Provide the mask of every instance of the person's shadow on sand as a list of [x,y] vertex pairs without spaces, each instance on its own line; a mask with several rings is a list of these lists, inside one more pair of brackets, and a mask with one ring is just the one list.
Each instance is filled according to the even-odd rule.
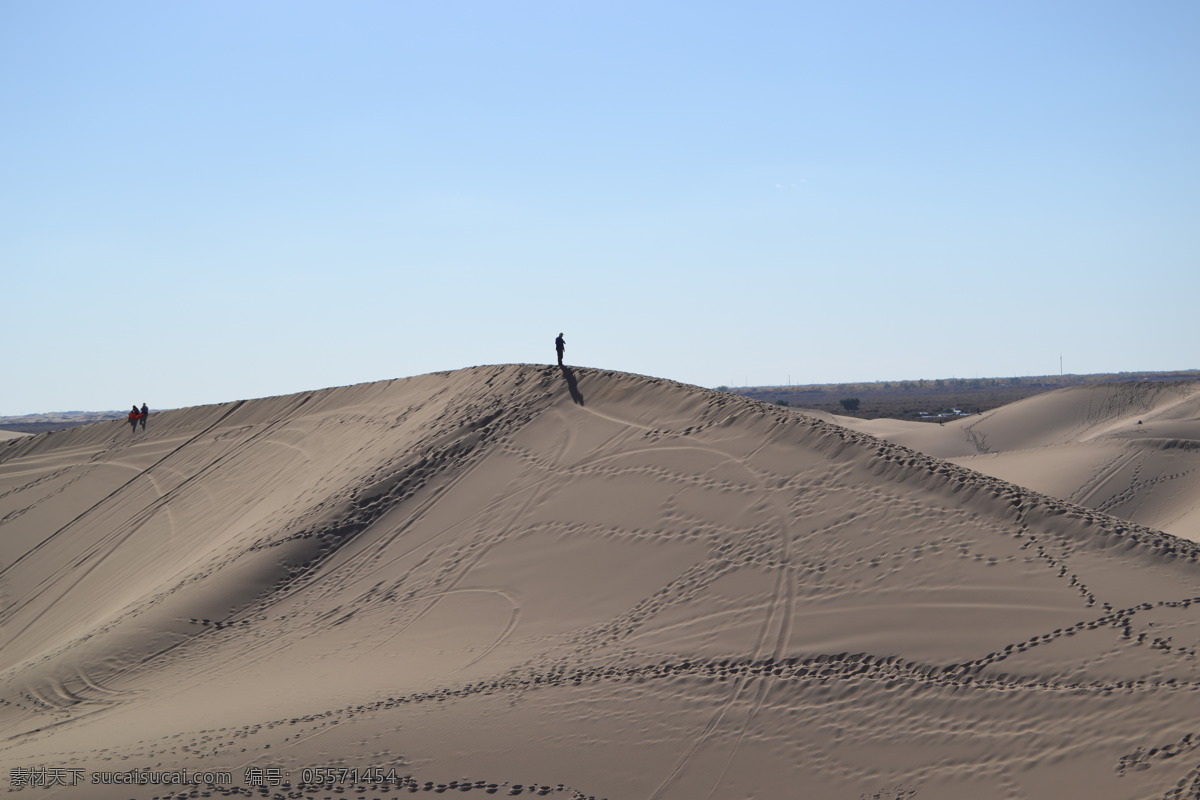
[[584,406],[584,399],[578,388],[577,380],[572,370],[568,367],[564,365],[560,365],[560,369],[566,381],[571,397],[576,404]]

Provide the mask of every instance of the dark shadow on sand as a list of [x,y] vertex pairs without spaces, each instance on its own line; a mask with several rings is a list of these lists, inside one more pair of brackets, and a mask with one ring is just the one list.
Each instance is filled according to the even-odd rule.
[[577,380],[572,370],[568,367],[564,365],[560,365],[559,367],[567,383],[570,394],[575,403],[582,406],[584,405],[584,399],[578,388]]

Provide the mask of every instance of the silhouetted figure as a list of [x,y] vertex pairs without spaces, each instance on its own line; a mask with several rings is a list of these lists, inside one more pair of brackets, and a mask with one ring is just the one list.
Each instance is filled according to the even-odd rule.
[[141,426],[143,430],[145,429],[148,416],[148,406],[144,402],[140,410],[140,418]]
[[131,427],[131,433],[136,432],[139,419],[141,419],[141,415],[139,410],[136,405],[133,405],[128,417]]
[[555,346],[556,348],[558,365],[562,367],[565,348],[565,340],[561,331],[555,340]]

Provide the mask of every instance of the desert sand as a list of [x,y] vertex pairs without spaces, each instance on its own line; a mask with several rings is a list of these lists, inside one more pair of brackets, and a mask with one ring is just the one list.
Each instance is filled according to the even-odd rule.
[[[504,365],[160,413],[136,433],[120,420],[0,443],[0,756],[7,790],[32,798],[383,797],[453,791],[478,795],[665,800],[811,798],[890,799],[1179,798],[1200,796],[1200,546],[1100,509],[977,472],[943,457],[995,461],[1054,440],[1077,447],[1158,447],[1127,436],[1128,414],[1077,429],[1051,424],[1035,437],[1015,408],[974,420],[990,451],[960,447],[936,457],[811,415],[664,380],[600,370]],[[1145,419],[1161,439],[1187,440],[1192,411]],[[1187,496],[1167,503],[1175,520],[1195,518]]]
[[1200,383],[1191,381],[1163,383],[1115,383],[1071,388],[1039,395],[980,415],[958,419],[942,425],[891,420],[864,421],[826,415],[826,419],[864,431],[1014,483],[1196,541],[1200,541]]

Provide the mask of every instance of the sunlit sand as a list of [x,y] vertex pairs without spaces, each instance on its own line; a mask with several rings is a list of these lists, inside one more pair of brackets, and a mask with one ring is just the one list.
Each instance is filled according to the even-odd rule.
[[[0,442],[0,762],[26,786],[57,777],[53,798],[149,798],[184,796],[386,797],[443,791],[578,798],[896,798],[937,799],[1195,797],[1199,771],[1200,547],[1179,536],[1196,537],[1196,387],[1131,398],[1067,390],[944,426],[855,423],[903,445],[803,413],[667,380],[590,369],[505,365],[157,413],[143,431],[118,421]],[[174,770],[197,786],[115,783],[136,774],[167,781]]]

